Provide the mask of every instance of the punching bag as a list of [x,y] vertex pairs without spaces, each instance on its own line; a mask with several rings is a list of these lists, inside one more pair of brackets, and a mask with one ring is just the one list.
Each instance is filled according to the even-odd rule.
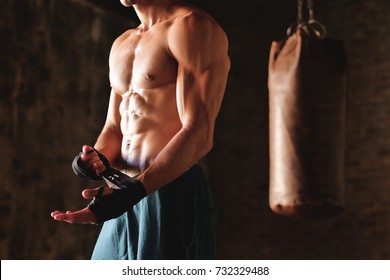
[[273,42],[270,50],[268,83],[269,95],[270,175],[269,203],[272,210],[276,213],[289,216],[314,217],[326,217],[333,216],[341,212],[344,207],[344,158],[345,144],[347,59],[345,49],[341,41],[324,37],[325,30],[320,23],[313,18],[312,3],[308,0],[308,5],[310,16],[308,23],[302,20],[302,2],[298,0],[298,21],[296,25],[289,28],[287,39]]

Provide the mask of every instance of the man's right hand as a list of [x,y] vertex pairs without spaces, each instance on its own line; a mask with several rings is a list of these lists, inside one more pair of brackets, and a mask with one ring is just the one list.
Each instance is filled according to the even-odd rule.
[[103,180],[100,174],[106,170],[105,164],[108,164],[108,162],[104,163],[101,159],[96,150],[92,147],[88,145],[84,145],[80,154],[76,156],[72,164],[72,168],[77,175],[96,181]]

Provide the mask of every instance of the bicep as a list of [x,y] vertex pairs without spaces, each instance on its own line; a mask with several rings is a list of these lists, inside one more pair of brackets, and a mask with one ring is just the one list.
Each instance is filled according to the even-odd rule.
[[227,75],[228,61],[224,60],[213,63],[206,71],[198,71],[188,68],[179,66],[177,82],[177,102],[179,112],[183,125],[191,125],[195,123],[205,124],[206,123],[212,124],[216,118],[220,108],[225,90]]
[[228,72],[230,67],[230,63],[227,51],[228,45],[226,35],[216,23],[209,19],[195,15],[184,19],[171,30],[169,43],[170,51],[178,63],[177,92],[177,98],[179,113],[183,123],[184,124],[193,122],[197,120],[204,123],[204,121],[213,122],[219,110],[225,89]]

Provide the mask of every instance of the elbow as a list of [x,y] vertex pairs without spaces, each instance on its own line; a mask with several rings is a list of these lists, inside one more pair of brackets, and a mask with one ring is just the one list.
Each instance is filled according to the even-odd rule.
[[212,133],[205,133],[201,139],[201,140],[198,147],[199,147],[199,153],[200,158],[204,157],[206,155],[212,150],[213,144],[213,137]]
[[212,150],[213,146],[213,137],[211,136],[206,140],[205,147],[205,154],[209,153]]
[[213,147],[214,126],[212,122],[206,121],[201,121],[201,118],[197,118],[195,122],[190,122],[183,126],[183,130],[187,136],[190,140],[191,145],[195,150],[196,157],[199,159],[203,157],[210,152]]

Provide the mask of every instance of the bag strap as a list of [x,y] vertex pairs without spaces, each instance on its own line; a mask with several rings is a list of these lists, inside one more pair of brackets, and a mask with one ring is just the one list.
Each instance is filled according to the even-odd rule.
[[305,35],[309,37],[313,36],[320,39],[324,38],[326,34],[326,29],[319,21],[315,19],[314,14],[314,5],[313,0],[306,0],[306,5],[308,12],[308,19],[306,22],[304,19],[304,14],[303,16],[304,8],[304,0],[297,0],[297,22],[290,25],[287,31],[287,36],[289,37],[297,31],[302,30]]

